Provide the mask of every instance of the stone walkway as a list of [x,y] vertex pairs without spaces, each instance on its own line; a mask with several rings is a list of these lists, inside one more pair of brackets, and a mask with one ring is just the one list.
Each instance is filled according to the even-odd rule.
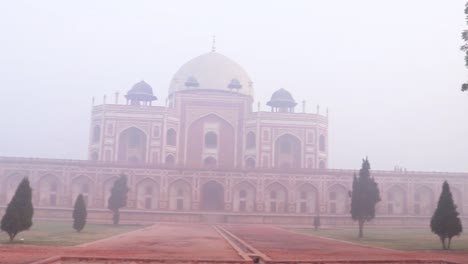
[[[449,263],[447,262],[433,262],[437,260],[448,260],[454,263],[468,263],[468,252],[407,252],[368,247],[350,243],[290,232],[273,226],[261,225],[224,225],[159,223],[152,226],[94,242],[72,247],[51,247],[12,245],[0,245],[0,263],[16,264],[23,263],[31,263],[38,260],[59,256],[74,258],[74,262],[67,261],[63,259],[58,262],[37,262],[42,264],[49,263],[85,263],[78,261],[94,258],[93,263],[122,263],[122,259],[133,259],[125,263],[229,263],[233,264],[246,263],[252,263],[251,258],[260,257],[264,263],[438,263]],[[99,259],[105,257],[113,260],[109,260]]]

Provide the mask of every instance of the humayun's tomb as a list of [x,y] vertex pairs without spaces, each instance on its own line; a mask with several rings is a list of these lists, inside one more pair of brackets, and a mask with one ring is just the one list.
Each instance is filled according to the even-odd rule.
[[[130,189],[127,207],[122,210],[122,222],[148,221],[173,221],[251,223],[311,224],[313,216],[320,214],[323,224],[348,224],[352,222],[349,211],[350,201],[349,196],[354,170],[328,169],[328,117],[319,113],[307,113],[296,109],[297,104],[290,92],[280,89],[274,92],[267,104],[268,111],[254,111],[253,89],[253,84],[248,74],[237,63],[213,50],[189,61],[176,72],[171,81],[165,106],[152,106],[157,97],[150,85],[143,81],[135,84],[125,95],[125,102],[119,103],[118,95],[113,102],[93,105],[90,128],[89,160],[34,159],[0,157],[0,213],[2,214],[21,179],[26,176],[31,180],[36,218],[70,219],[74,201],[79,193],[83,194],[88,206],[88,219],[111,221],[111,213],[105,207],[114,181],[120,173],[128,175]],[[434,209],[444,180],[450,183],[453,196],[464,221],[468,220],[468,173],[411,172],[404,170],[384,171],[372,170],[372,174],[379,186],[382,201],[378,203],[376,223],[395,225],[426,225]]]

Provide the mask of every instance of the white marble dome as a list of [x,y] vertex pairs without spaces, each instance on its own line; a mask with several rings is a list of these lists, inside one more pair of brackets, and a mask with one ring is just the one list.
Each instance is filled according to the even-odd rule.
[[169,89],[169,96],[178,91],[195,90],[216,90],[226,92],[231,92],[238,93],[253,97],[253,87],[251,79],[242,67],[234,61],[223,55],[214,51],[199,56],[185,63],[175,74],[172,79]]

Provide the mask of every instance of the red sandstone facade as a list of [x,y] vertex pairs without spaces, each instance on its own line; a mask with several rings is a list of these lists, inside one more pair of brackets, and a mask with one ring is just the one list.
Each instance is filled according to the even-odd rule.
[[[138,221],[170,220],[175,221],[202,221],[207,217],[214,216],[216,221],[238,222],[297,223],[311,224],[311,215],[321,214],[326,223],[349,223],[349,196],[353,171],[327,169],[328,155],[328,117],[323,115],[295,111],[296,103],[290,93],[282,89],[275,92],[268,104],[272,111],[253,111],[253,86],[249,77],[239,65],[215,51],[193,59],[180,68],[172,80],[166,106],[151,106],[155,98],[152,88],[144,82],[137,83],[126,95],[127,104],[105,104],[93,106],[90,132],[89,161],[0,158],[0,179],[3,184],[0,195],[0,209],[9,202],[20,179],[26,176],[30,178],[34,191],[34,203],[38,217],[67,218],[75,198],[80,192],[85,196],[93,219],[107,218],[105,208],[110,189],[117,176],[122,173],[128,175],[130,188],[129,201],[123,220]],[[389,172],[373,171],[381,192],[382,201],[378,205],[379,220],[392,224],[428,224],[425,220],[432,214],[443,180],[449,180],[454,198],[462,214],[468,210],[465,204],[468,173],[421,173],[401,171]]]

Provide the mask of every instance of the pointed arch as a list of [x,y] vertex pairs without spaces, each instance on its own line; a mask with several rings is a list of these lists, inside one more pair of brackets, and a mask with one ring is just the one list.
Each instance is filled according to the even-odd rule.
[[168,166],[174,166],[175,164],[175,156],[172,154],[168,154],[165,159],[165,164]]
[[120,161],[134,163],[142,163],[146,162],[147,134],[142,130],[134,126],[132,126],[120,132],[118,142],[118,160]]
[[254,212],[255,210],[256,193],[256,189],[254,185],[247,181],[241,181],[234,186],[232,196],[233,194],[233,212]]
[[187,211],[191,209],[192,187],[186,180],[182,179],[178,179],[170,183],[169,188],[169,209],[172,210]]
[[226,119],[220,115],[216,113],[212,112],[209,113],[205,114],[204,114],[190,122],[191,123],[187,126],[189,127],[193,125],[195,123],[199,121],[207,118],[211,118],[220,119],[227,123],[232,129],[235,129],[235,126],[230,122]]
[[208,156],[210,157],[206,157],[203,162],[203,167],[208,169],[212,169],[217,167],[217,161],[214,157]]
[[158,208],[160,188],[158,183],[154,179],[147,177],[137,182],[135,187],[136,191],[136,202],[135,207],[138,209],[154,210]]
[[246,149],[252,149],[256,148],[256,134],[252,131],[251,131],[247,133],[246,138]]
[[89,177],[84,175],[80,175],[80,176],[73,178],[71,182],[71,196],[72,200],[69,206],[73,206],[74,203],[79,194],[82,194],[84,199],[87,206],[88,207],[93,207],[94,190],[95,186],[94,181]]
[[234,168],[236,161],[236,157],[235,153],[236,147],[236,128],[224,118],[211,112],[210,114],[204,115],[196,119],[188,125],[187,135],[186,152],[186,162],[187,166],[195,168],[203,168],[204,166],[205,157],[212,156],[216,159],[218,168]]
[[216,180],[212,180],[205,183],[201,186],[201,199],[200,197],[201,205],[201,209],[208,211],[224,211],[224,186]]
[[288,197],[288,191],[285,186],[278,182],[273,182],[266,187],[265,195],[264,199],[265,203],[265,211],[273,213],[287,213]]
[[14,195],[19,184],[26,176],[26,175],[19,173],[12,173],[7,177],[5,182],[2,185],[3,192],[1,192],[5,194],[4,200],[6,204],[11,203],[10,202]]
[[302,141],[296,136],[290,133],[285,133],[275,139],[275,152],[274,150],[275,157],[275,168],[282,168],[286,169],[291,168],[301,168],[302,148]]
[[387,207],[387,214],[394,215],[401,215],[405,213],[406,213],[406,201],[407,201],[405,188],[403,188],[399,185],[394,185],[387,189],[387,190],[385,195]]
[[166,132],[166,144],[169,146],[176,146],[177,144],[177,133],[175,129],[173,128],[169,128]]
[[350,205],[349,196],[349,192],[348,188],[347,188],[341,184],[335,184],[331,186],[330,186],[328,190],[328,212],[331,214],[340,214],[338,215],[347,214],[349,211]]
[[256,166],[255,158],[251,157],[248,157],[245,161],[245,168],[248,169],[254,169]]
[[94,144],[99,142],[100,141],[101,133],[101,126],[99,125],[95,125],[93,129],[92,142]]
[[316,187],[311,184],[308,183],[304,183],[297,187],[295,194],[296,208],[296,213],[309,214],[314,214],[318,212],[318,191]]
[[216,149],[218,146],[218,137],[217,133],[213,132],[214,131],[210,131],[206,133],[205,132],[204,141],[205,148]]
[[325,152],[326,150],[326,139],[324,134],[320,134],[319,139],[319,149],[321,152]]
[[38,204],[41,206],[59,206],[59,198],[60,192],[62,185],[58,178],[52,174],[46,174],[39,179],[38,184],[37,193],[38,191],[38,200],[39,198]]
[[114,182],[119,178],[116,176],[112,176],[104,181],[102,186],[103,186],[104,199],[103,203],[103,207],[106,208],[108,207],[108,201],[111,194],[111,190],[114,184]]
[[414,202],[414,206],[413,210],[416,215],[432,215],[434,211],[435,207],[435,199],[434,194],[431,188],[428,187],[423,185],[422,185],[415,187],[414,199],[413,197]]

